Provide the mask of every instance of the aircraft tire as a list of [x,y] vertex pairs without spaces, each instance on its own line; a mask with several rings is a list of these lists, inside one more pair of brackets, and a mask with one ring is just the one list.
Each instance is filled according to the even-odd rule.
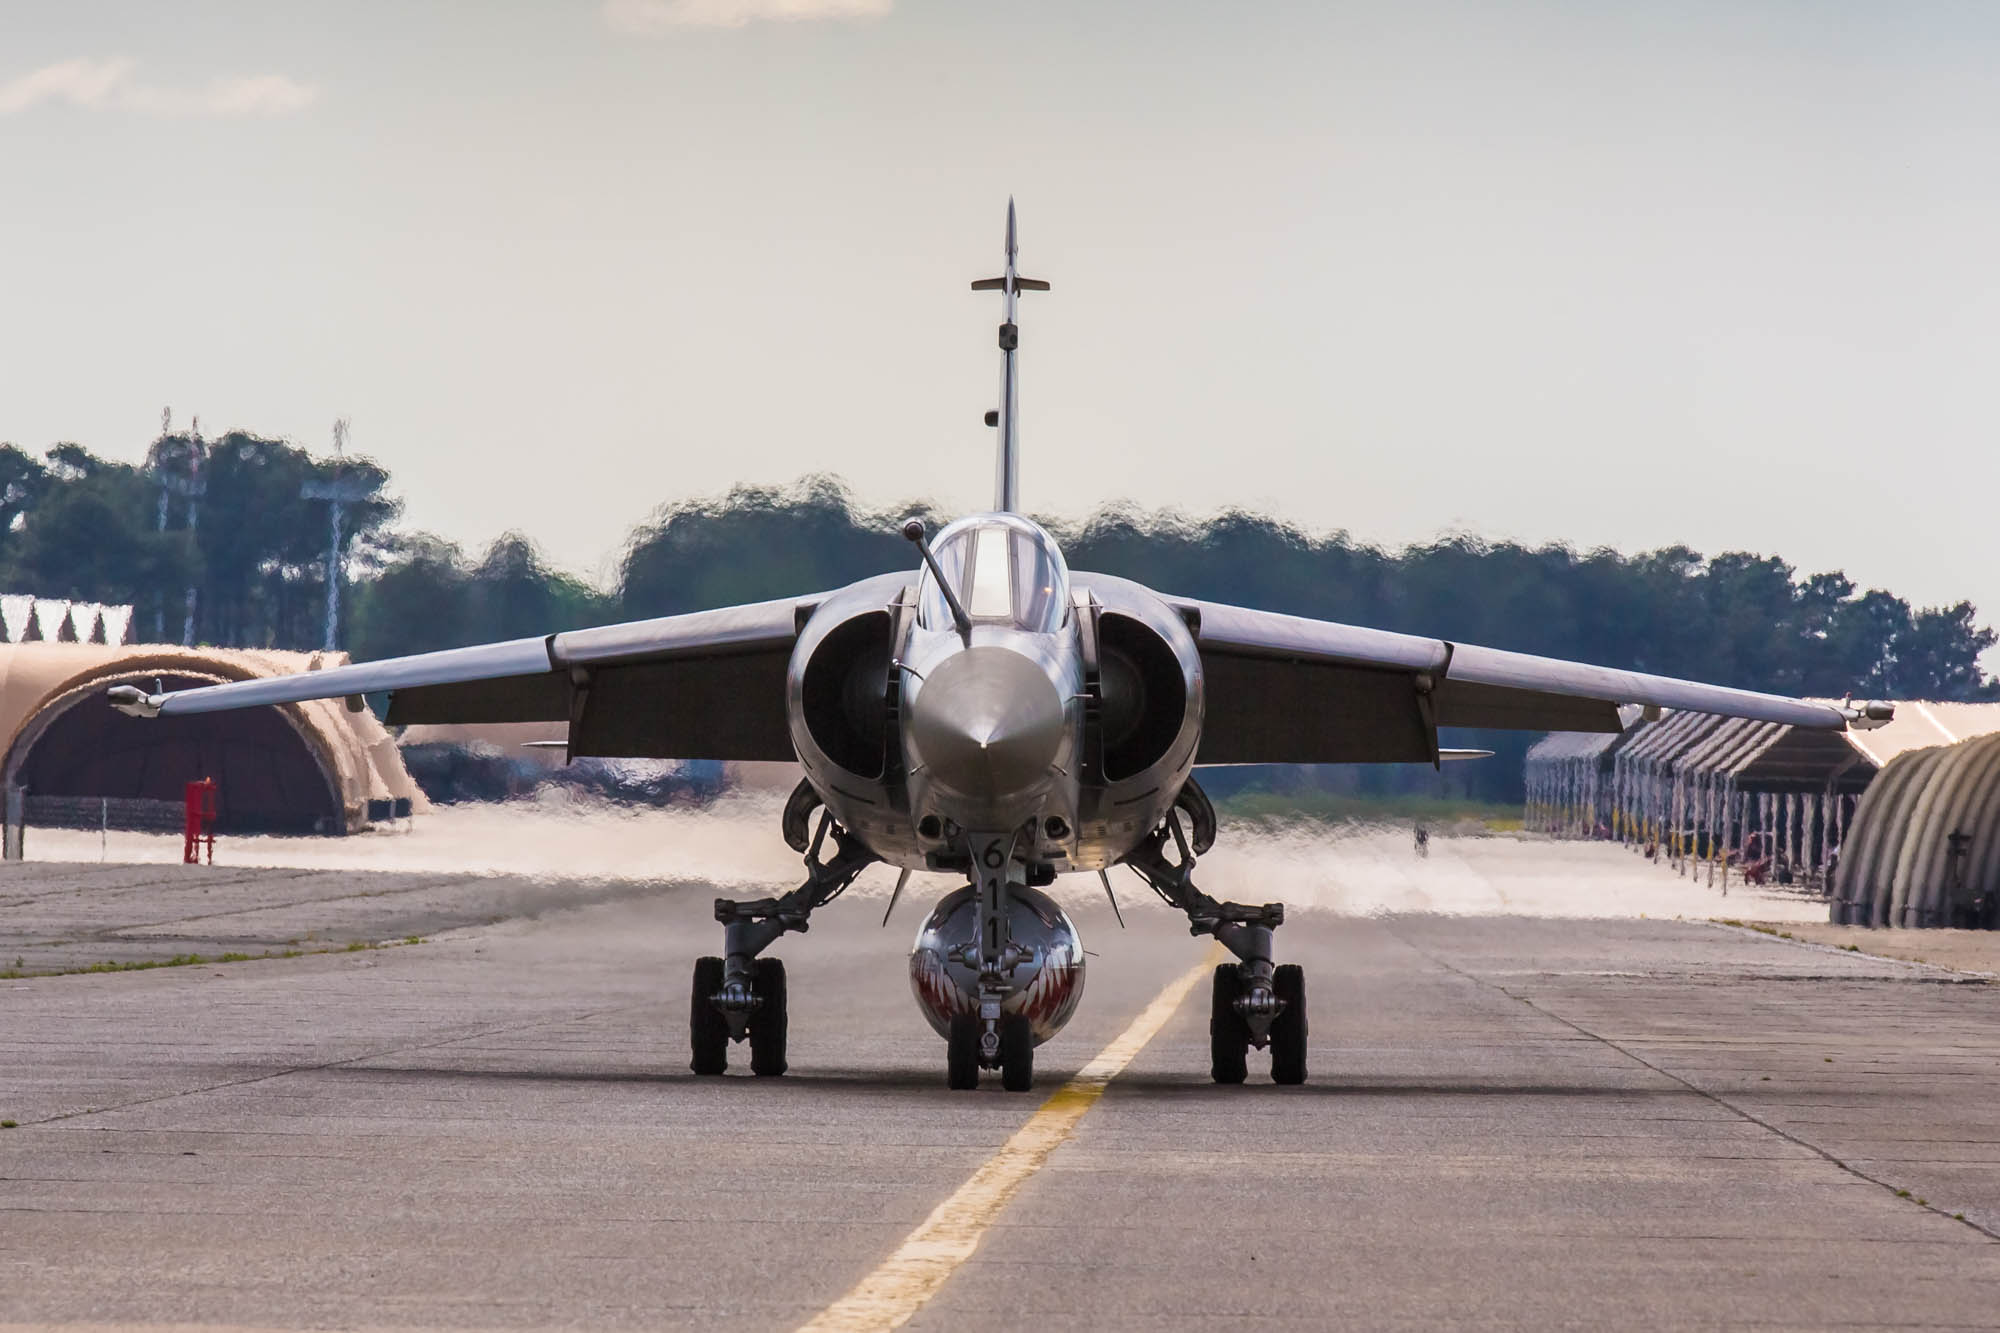
[[1032,1025],[1026,1016],[1017,1015],[1001,1019],[999,1032],[1000,1042],[999,1051],[1002,1069],[1002,1087],[1009,1092],[1028,1092],[1033,1086],[1034,1043]]
[[1274,990],[1284,1007],[1273,1022],[1270,1035],[1272,1058],[1272,1076],[1275,1083],[1288,1086],[1304,1084],[1307,1074],[1308,1027],[1306,998],[1302,966],[1291,964],[1277,966],[1273,980]]
[[1241,974],[1236,963],[1225,963],[1217,966],[1214,972],[1210,1029],[1213,1082],[1224,1085],[1242,1084],[1247,1079],[1247,1053],[1251,1041],[1247,1023],[1234,1007],[1234,1002],[1241,992]]
[[710,956],[697,959],[693,970],[690,1016],[691,1071],[698,1076],[715,1076],[723,1074],[727,1067],[728,1029],[724,1016],[713,1006],[712,997],[722,988],[724,964],[722,958]]
[[787,1069],[787,986],[785,969],[781,959],[761,958],[754,963],[753,992],[761,1002],[749,1017],[748,1039],[751,1050],[751,1070],[756,1076],[771,1077],[783,1076]]
[[978,1062],[980,1029],[979,1020],[973,1015],[954,1015],[950,1021],[947,1042],[947,1085],[952,1090],[975,1090],[979,1080],[979,1066]]

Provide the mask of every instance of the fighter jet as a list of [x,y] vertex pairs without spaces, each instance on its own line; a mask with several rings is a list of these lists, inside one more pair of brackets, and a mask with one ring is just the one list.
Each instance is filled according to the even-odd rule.
[[113,687],[113,706],[144,718],[342,697],[354,708],[387,691],[389,724],[565,721],[569,755],[798,762],[804,775],[783,810],[781,836],[804,858],[804,882],[778,897],[716,901],[722,952],[694,962],[689,1017],[690,1066],[696,1075],[724,1074],[733,1044],[747,1043],[751,1072],[774,1077],[787,1071],[787,986],[783,962],[765,954],[879,862],[910,872],[946,872],[966,879],[926,915],[908,962],[913,993],[944,1044],[948,1087],[972,1090],[990,1070],[1010,1092],[1032,1087],[1035,1048],[1062,1028],[1082,998],[1086,959],[1074,923],[1044,890],[1059,876],[1126,868],[1235,957],[1213,973],[1210,1071],[1217,1084],[1244,1083],[1251,1049],[1268,1050],[1275,1083],[1307,1079],[1308,1008],[1302,967],[1277,961],[1284,906],[1219,900],[1197,883],[1198,862],[1218,837],[1216,814],[1195,775],[1201,765],[1440,762],[1440,727],[1618,732],[1630,713],[1680,709],[1832,730],[1887,721],[1888,706],[1803,701],[1180,597],[1127,579],[1069,569],[1053,535],[1018,510],[1018,298],[1050,287],[1018,273],[1015,211],[1009,200],[1002,274],[971,285],[1001,294],[1000,367],[994,507],[928,533],[917,519],[904,525],[912,566],[809,595],[249,681],[163,692]]

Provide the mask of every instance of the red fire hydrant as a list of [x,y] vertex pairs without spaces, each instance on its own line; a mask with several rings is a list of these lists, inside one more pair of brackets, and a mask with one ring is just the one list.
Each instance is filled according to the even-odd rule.
[[212,865],[214,836],[212,828],[216,815],[215,801],[217,785],[212,777],[190,782],[185,785],[184,864],[200,864],[200,851],[205,838],[208,863]]

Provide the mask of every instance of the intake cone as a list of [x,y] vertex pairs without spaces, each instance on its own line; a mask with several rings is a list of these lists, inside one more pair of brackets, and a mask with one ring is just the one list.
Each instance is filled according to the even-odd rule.
[[923,682],[911,710],[910,735],[918,756],[936,782],[966,797],[990,803],[1034,787],[1044,779],[1060,747],[1066,726],[1063,704],[1052,681],[1038,663],[1008,648],[983,645],[970,647],[942,661]]

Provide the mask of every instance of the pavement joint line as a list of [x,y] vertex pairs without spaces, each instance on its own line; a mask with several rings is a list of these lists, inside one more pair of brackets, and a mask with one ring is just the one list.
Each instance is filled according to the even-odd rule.
[[899,1328],[929,1302],[974,1251],[985,1233],[1022,1186],[1068,1138],[1110,1083],[1164,1027],[1188,996],[1225,956],[1218,943],[1194,966],[1168,984],[1120,1034],[1038,1108],[1021,1127],[879,1265],[837,1301],[799,1327],[798,1333],[838,1333]]
[[2000,1234],[1960,1214],[1946,1212],[1942,1207],[1917,1200],[1909,1191],[1876,1177],[1814,1143],[1760,1117],[1720,1095],[1662,1067],[1615,1040],[1598,1033],[1519,994],[1457,966],[1408,940],[1393,929],[1389,931],[1414,951],[1445,970],[1514,1001],[1674,1083],[1734,1115],[1814,1155],[1848,1175],[1878,1187],[1900,1199],[1948,1221],[1958,1223],[1986,1239],[2000,1242]]

